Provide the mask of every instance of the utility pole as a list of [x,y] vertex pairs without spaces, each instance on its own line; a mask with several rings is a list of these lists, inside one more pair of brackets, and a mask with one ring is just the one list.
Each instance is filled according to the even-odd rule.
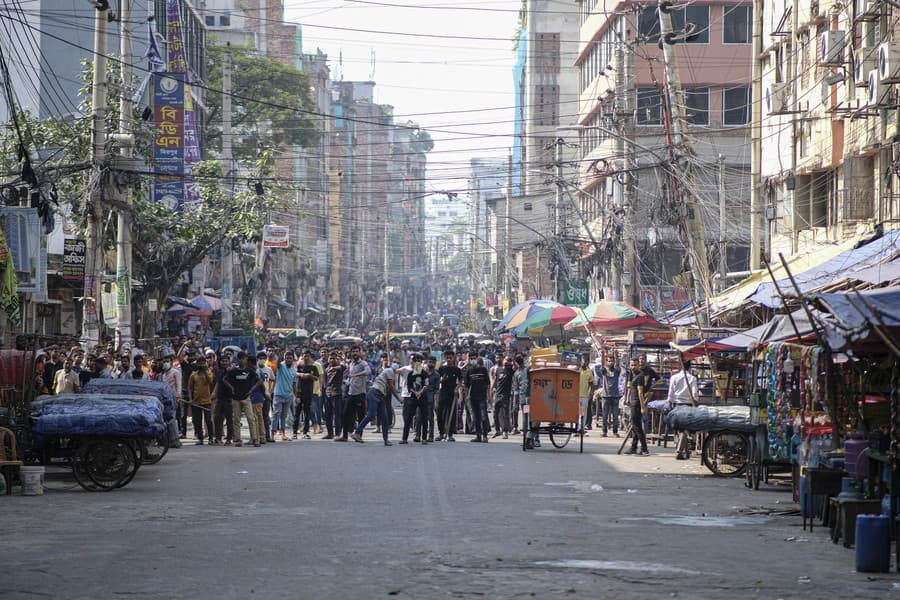
[[554,239],[556,259],[554,262],[554,272],[555,292],[554,297],[557,302],[561,302],[562,298],[561,288],[559,278],[561,263],[564,258],[564,254],[561,250],[563,247],[561,236],[561,219],[563,184],[563,148],[564,140],[558,136],[555,143],[556,181],[556,190],[554,202]]
[[[616,25],[620,30],[614,53],[615,85],[615,110],[617,135],[616,140],[616,154],[623,167],[620,171],[625,171],[627,164],[628,133],[626,129],[627,109],[627,99],[631,90],[626,89],[625,68],[625,57],[624,38],[621,34],[621,29],[624,25],[625,19],[619,18]],[[621,300],[624,294],[622,271],[629,252],[623,236],[623,262],[621,266],[616,259],[608,260],[608,277],[605,298],[612,300]],[[614,215],[623,215],[625,220],[629,217],[622,213],[626,202],[623,174],[609,182],[615,184],[614,195]]]
[[383,316],[386,323],[389,318],[389,233],[388,223],[390,220],[390,207],[388,207],[386,217],[383,224],[383,246],[384,250],[383,263]]
[[[761,177],[761,149],[762,87],[761,83],[762,71],[761,57],[763,49],[762,33],[763,21],[763,0],[754,0],[752,10],[753,19],[752,38],[753,45],[752,56],[752,80],[757,85],[752,85],[751,112],[751,168],[750,213],[750,249],[749,266],[751,270],[759,270],[761,266]],[[795,7],[793,14],[794,24],[798,18],[799,7]],[[791,32],[798,31],[795,26]],[[792,54],[797,54],[792,47]],[[791,146],[796,148],[795,143]]]
[[82,342],[89,352],[99,343],[99,305],[103,254],[100,246],[103,211],[103,188],[106,175],[104,166],[106,137],[105,128],[107,82],[107,40],[109,5],[105,0],[96,3],[93,59],[91,160],[93,173],[93,183],[88,204],[85,208],[86,231],[85,272],[83,295],[83,303]]
[[684,135],[684,128],[686,121],[685,107],[677,68],[670,10],[669,4],[663,0],[659,4],[658,12],[660,24],[660,32],[666,76],[666,84],[673,142],[679,164],[671,165],[678,170],[680,181],[675,182],[675,188],[685,209],[685,213],[683,217],[693,278],[695,300],[698,305],[706,302],[706,294],[709,289],[709,268],[702,221],[701,208],[696,195],[691,165],[688,159],[691,152],[689,144]]
[[480,187],[480,180],[475,179],[475,207],[473,226],[473,235],[471,243],[471,254],[473,263],[471,271],[472,280],[471,287],[471,294],[470,311],[473,316],[477,314],[477,306],[480,288],[480,247],[479,243],[480,225],[480,204],[481,200]]
[[512,293],[512,279],[511,274],[513,266],[512,261],[511,226],[511,210],[513,191],[513,155],[511,149],[508,156],[508,176],[505,209],[504,246],[504,266],[503,275],[505,279],[505,296],[510,307],[514,304],[511,297]]
[[[119,199],[122,205],[117,214],[117,241],[116,264],[117,300],[118,345],[132,342],[131,276],[132,272],[132,238],[133,202],[131,185],[129,181],[121,192]],[[120,75],[122,83],[119,107],[119,140],[121,147],[121,157],[129,164],[133,156],[134,143],[133,128],[133,106],[130,94],[132,75],[129,58],[132,54],[131,17],[131,0],[121,0],[119,20],[120,26]]]
[[724,170],[725,156],[721,154],[718,157],[718,182],[719,216],[719,291],[724,290],[726,286],[727,262],[726,212],[726,204],[725,187]]
[[[230,51],[223,52],[222,106],[223,112],[222,135],[222,157],[226,171],[226,183],[229,195],[234,196],[234,188],[235,174],[232,145],[232,103],[231,99],[232,81],[232,56]],[[220,245],[220,264],[222,280],[222,306],[221,329],[230,329],[233,325],[233,264],[232,239],[226,239]]]

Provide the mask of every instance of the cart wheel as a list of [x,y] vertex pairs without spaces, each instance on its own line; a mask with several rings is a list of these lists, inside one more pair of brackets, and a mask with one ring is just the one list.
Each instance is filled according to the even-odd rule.
[[92,482],[102,490],[107,491],[126,485],[130,482],[136,472],[138,465],[137,458],[133,448],[126,441],[111,438],[93,440],[86,443],[82,456],[83,467]]
[[551,429],[549,432],[549,438],[553,446],[558,449],[564,448],[570,441],[572,434],[571,430],[557,429]]
[[141,440],[141,444],[142,456],[140,461],[142,465],[151,465],[159,463],[167,453],[169,446],[168,435],[162,440]]
[[712,433],[704,440],[702,448],[702,462],[714,475],[722,477],[737,477],[743,475],[748,463],[747,447],[749,442],[747,436],[740,432],[721,431]]

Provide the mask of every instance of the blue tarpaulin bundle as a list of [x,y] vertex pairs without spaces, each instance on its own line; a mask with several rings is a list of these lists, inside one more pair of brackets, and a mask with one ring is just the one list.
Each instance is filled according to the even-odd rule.
[[31,405],[33,424],[32,431],[38,436],[66,436],[89,435],[162,439],[166,431],[162,404],[155,398],[137,395],[91,394],[40,395]]
[[740,431],[755,431],[755,426],[750,423],[750,406],[678,406],[666,415],[666,422],[670,428],[678,430],[697,431],[723,430]]
[[113,394],[152,396],[162,402],[165,420],[168,421],[175,418],[176,405],[174,396],[170,387],[161,381],[147,381],[132,379],[112,379],[96,378],[89,381],[82,391],[86,393]]

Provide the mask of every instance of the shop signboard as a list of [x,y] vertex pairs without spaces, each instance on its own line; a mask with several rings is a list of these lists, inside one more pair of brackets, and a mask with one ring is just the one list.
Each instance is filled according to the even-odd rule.
[[563,292],[562,303],[569,306],[582,307],[586,307],[589,303],[589,282],[586,280],[572,280],[564,283]]

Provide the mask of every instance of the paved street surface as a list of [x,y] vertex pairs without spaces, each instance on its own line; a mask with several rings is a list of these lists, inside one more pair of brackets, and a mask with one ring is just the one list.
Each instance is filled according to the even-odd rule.
[[53,490],[40,497],[0,497],[2,520],[0,598],[247,598],[668,598],[900,598],[900,577],[893,574],[865,575],[854,572],[854,552],[830,543],[824,530],[803,532],[799,516],[761,516],[759,507],[780,511],[794,507],[785,491],[747,491],[739,480],[714,479],[698,461],[675,462],[671,450],[654,449],[651,457],[615,456],[616,440],[589,436],[582,456],[574,443],[562,451],[548,446],[526,454],[514,441],[473,444],[461,435],[458,442],[386,447],[368,431],[365,444],[313,440],[269,444],[260,449],[188,446],[171,452],[159,465],[143,468],[127,488],[110,493]]

